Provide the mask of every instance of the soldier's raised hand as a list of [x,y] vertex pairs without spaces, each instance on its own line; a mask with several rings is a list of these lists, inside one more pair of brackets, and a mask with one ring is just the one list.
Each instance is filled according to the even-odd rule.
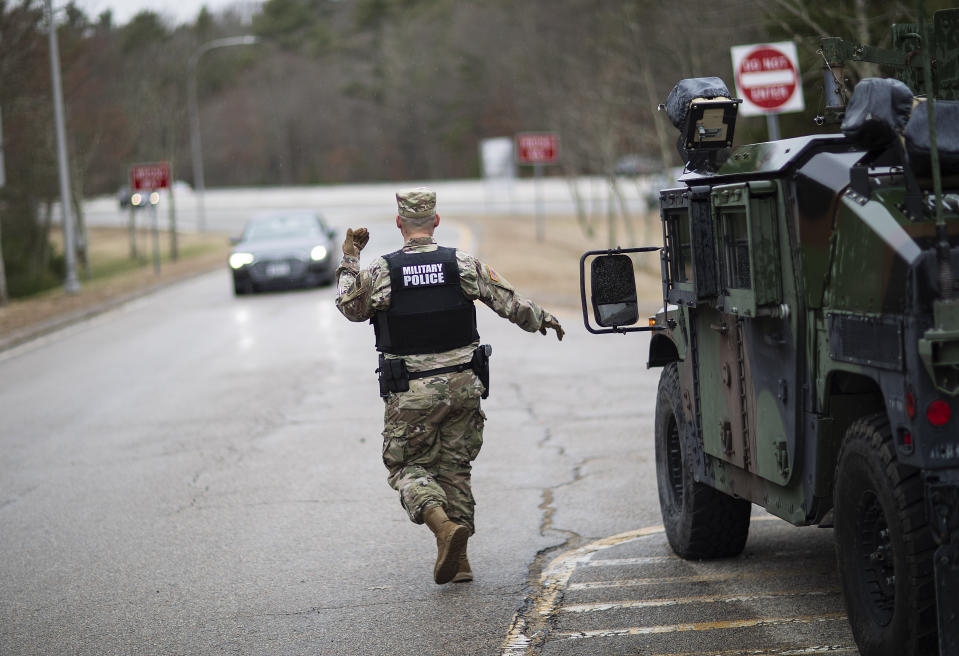
[[564,335],[564,331],[558,320],[548,312],[544,313],[543,322],[540,328],[541,334],[545,335],[548,328],[555,330],[558,340],[562,341]]
[[345,239],[342,248],[344,255],[359,257],[360,253],[369,241],[369,232],[364,226],[355,230],[351,228],[347,228]]

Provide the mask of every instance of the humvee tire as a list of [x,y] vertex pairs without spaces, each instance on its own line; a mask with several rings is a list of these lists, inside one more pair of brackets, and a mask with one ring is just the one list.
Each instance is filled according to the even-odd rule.
[[889,423],[885,413],[860,418],[846,431],[837,463],[834,496],[834,521],[838,568],[852,631],[863,656],[900,656],[904,654],[937,654],[935,590],[932,558],[935,545],[927,523],[922,479],[918,470],[898,464]]
[[670,363],[663,368],[658,389],[655,422],[655,453],[660,504],[666,535],[674,552],[684,559],[706,559],[736,556],[742,552],[748,535],[751,507],[749,500],[738,499],[694,481],[689,449],[685,441],[691,438],[691,429],[686,422],[681,406],[679,376],[676,363]]

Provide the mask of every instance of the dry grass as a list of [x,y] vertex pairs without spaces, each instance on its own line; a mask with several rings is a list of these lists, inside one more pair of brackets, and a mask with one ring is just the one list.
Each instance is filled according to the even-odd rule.
[[[587,238],[575,217],[550,216],[543,220],[543,242],[537,242],[535,217],[525,216],[520,218],[500,217],[487,217],[470,223],[477,233],[478,248],[476,254],[506,278],[523,294],[532,298],[552,311],[577,314],[581,311],[579,271],[579,261],[583,251],[609,248],[608,227],[604,224],[596,224],[596,235]],[[661,304],[662,290],[659,272],[658,255],[651,255],[642,260],[652,271],[643,270],[637,274],[642,312],[651,312]],[[660,245],[661,239],[658,217],[648,217],[634,220],[637,244],[629,242],[621,224],[617,225],[620,237],[617,241],[620,246]]]

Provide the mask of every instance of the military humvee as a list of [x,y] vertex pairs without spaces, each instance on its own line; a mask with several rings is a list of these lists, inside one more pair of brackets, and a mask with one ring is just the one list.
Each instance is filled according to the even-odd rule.
[[[680,132],[678,147],[688,165],[677,187],[660,191],[663,246],[592,251],[581,260],[584,321],[592,333],[652,330],[647,366],[663,368],[656,402],[655,451],[661,509],[668,540],[678,556],[698,559],[736,556],[745,547],[752,503],[796,525],[834,526],[839,573],[853,632],[862,655],[891,655],[959,653],[959,282],[959,58],[959,10],[938,11],[929,37],[922,39],[923,24],[894,26],[894,52],[850,45],[836,38],[823,41],[830,112],[842,118],[841,132],[732,147],[737,104],[717,77],[683,80],[671,92],[665,108]],[[664,307],[646,326],[638,327],[633,252],[659,251]],[[848,59],[867,59],[898,68],[897,79],[869,78],[858,83],[846,105],[839,67]]]

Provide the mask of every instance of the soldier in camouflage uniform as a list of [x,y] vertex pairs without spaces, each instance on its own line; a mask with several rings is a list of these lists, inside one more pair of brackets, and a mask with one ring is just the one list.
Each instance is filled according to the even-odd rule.
[[[564,331],[556,318],[531,301],[520,297],[509,283],[487,265],[461,251],[439,247],[431,236],[439,222],[434,191],[419,188],[397,193],[398,215],[395,222],[406,241],[401,251],[377,258],[366,270],[359,270],[359,254],[370,238],[366,228],[348,229],[343,247],[344,257],[336,272],[338,310],[352,322],[371,320],[377,332],[377,349],[381,351],[381,393],[383,389],[383,369],[393,371],[400,359],[409,376],[397,390],[386,393],[382,454],[390,485],[399,493],[401,504],[414,524],[426,523],[436,536],[438,547],[433,579],[438,583],[473,580],[465,544],[474,531],[474,504],[470,481],[471,464],[481,448],[485,416],[479,404],[485,387],[471,365],[479,345],[473,301],[479,299],[500,315],[529,332],[553,329],[561,341]],[[407,383],[409,391],[398,391]]]

